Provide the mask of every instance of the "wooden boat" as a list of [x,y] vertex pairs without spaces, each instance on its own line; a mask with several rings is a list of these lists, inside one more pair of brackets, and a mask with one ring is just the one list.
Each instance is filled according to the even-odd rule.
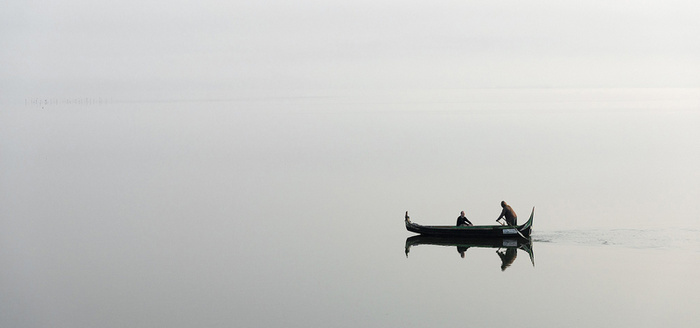
[[464,226],[425,226],[411,222],[407,211],[405,217],[405,224],[408,231],[414,232],[422,235],[437,236],[462,237],[497,237],[501,238],[508,237],[516,237],[525,238],[531,235],[534,213],[534,206],[532,212],[528,220],[523,224],[518,226],[498,225]]
[[[450,247],[456,247],[459,253],[463,254],[470,248],[488,248],[509,249],[513,251],[519,249],[524,251],[528,254],[532,264],[534,266],[534,254],[531,237],[523,238],[519,236],[502,238],[496,237],[446,237],[422,235],[415,235],[406,239],[405,246],[405,253],[408,258],[411,247],[422,245],[430,245]],[[515,259],[513,255],[513,257],[509,264],[504,262],[504,267],[506,267]]]

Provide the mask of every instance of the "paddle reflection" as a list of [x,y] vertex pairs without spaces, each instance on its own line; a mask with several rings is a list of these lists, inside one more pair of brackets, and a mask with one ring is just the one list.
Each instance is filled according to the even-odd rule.
[[534,255],[531,238],[524,239],[524,238],[459,238],[441,237],[417,235],[406,239],[405,249],[405,253],[408,258],[411,247],[421,245],[455,246],[460,257],[465,258],[466,251],[471,248],[497,248],[496,252],[501,260],[502,263],[501,268],[502,272],[514,262],[517,257],[518,249],[524,251],[528,254],[532,264],[534,267]]

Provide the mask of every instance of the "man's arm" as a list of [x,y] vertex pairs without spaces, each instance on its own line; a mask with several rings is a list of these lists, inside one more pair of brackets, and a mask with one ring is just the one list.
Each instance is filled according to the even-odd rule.
[[496,220],[497,221],[498,221],[504,217],[506,213],[506,208],[503,208],[503,209],[500,215]]

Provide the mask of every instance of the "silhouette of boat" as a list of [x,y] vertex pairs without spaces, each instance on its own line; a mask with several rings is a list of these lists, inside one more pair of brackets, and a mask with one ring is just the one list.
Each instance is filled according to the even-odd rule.
[[495,237],[502,238],[506,237],[525,238],[531,235],[534,213],[534,206],[532,212],[528,220],[523,224],[518,226],[498,225],[462,226],[424,226],[411,221],[407,211],[405,217],[405,224],[408,231],[414,232],[423,235],[432,236],[455,237]]

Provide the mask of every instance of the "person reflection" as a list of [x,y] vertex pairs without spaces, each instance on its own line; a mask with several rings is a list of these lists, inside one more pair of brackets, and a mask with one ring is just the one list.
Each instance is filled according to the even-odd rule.
[[517,256],[517,248],[512,247],[514,248],[507,248],[506,251],[497,250],[496,252],[499,256],[502,262],[501,269],[503,271],[511,265],[515,260]]
[[461,257],[461,258],[465,258],[465,253],[468,249],[470,247],[458,246],[457,245],[457,250]]

